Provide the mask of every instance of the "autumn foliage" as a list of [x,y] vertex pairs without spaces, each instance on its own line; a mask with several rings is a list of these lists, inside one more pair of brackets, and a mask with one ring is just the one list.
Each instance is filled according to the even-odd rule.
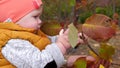
[[[93,56],[96,60],[95,62],[91,62],[86,60],[84,56],[84,58],[78,58],[72,67],[73,68],[80,68],[82,66],[83,66],[82,68],[109,68],[112,62],[112,56],[113,56],[115,52],[115,48],[111,45],[106,43],[108,42],[107,41],[111,38],[116,34],[116,30],[114,26],[115,25],[113,20],[109,17],[105,15],[101,14],[95,14],[86,19],[85,23],[80,26],[81,27],[78,27],[82,29],[77,29],[74,25],[73,23],[69,24],[67,24],[69,29],[70,29],[69,33],[68,36],[69,34],[69,39],[70,43],[73,48],[77,45],[77,41],[78,35],[77,37],[78,30],[82,30],[82,32],[92,39],[93,39],[99,42],[100,43],[100,47],[98,51],[98,54],[96,54],[96,52],[90,49],[90,53],[92,57]],[[42,29],[46,34],[51,35],[57,35],[59,33],[60,29],[61,29],[65,26],[62,25],[61,27],[60,23],[54,21],[51,23],[44,23],[44,26],[43,24]],[[86,44],[87,45],[90,47],[91,45],[88,44],[90,43],[86,40],[82,38]]]
[[109,17],[102,14],[95,14],[93,15],[86,19],[86,20],[82,27],[82,31],[87,35],[93,39],[97,41],[105,41],[109,39],[114,35],[115,35],[116,31],[114,25],[115,25],[113,20]]
[[[44,9],[48,12],[46,13],[44,12],[42,13],[47,14],[42,17],[45,18],[44,23],[44,24],[41,28],[42,31],[47,34],[52,36],[55,35],[59,34],[59,32],[62,28],[63,29],[69,28],[70,30],[69,35],[69,39],[70,43],[73,48],[77,45],[77,33],[80,32],[81,32],[86,35],[90,38],[98,42],[100,47],[99,48],[96,53],[94,50],[93,52],[94,48],[93,49],[89,48],[93,46],[89,44],[88,40],[85,40],[84,37],[80,37],[78,38],[82,38],[88,47],[90,52],[90,55],[94,57],[97,60],[94,62],[87,61],[85,57],[80,58],[79,57],[71,68],[109,68],[111,64],[114,64],[112,59],[113,59],[112,57],[115,53],[115,49],[113,46],[113,45],[107,43],[112,37],[116,35],[116,30],[118,29],[119,17],[120,11],[118,2],[119,3],[120,1],[118,0],[61,0],[54,0],[54,2],[50,3],[48,2],[51,2],[51,0],[43,0],[45,1],[51,5],[49,6],[50,8],[52,4],[54,4],[54,5],[51,10],[51,12],[47,10],[50,9],[48,8]],[[54,18],[56,20],[46,21],[46,16],[47,17],[52,17],[47,19],[52,19]],[[55,13],[55,17],[53,16]],[[56,4],[59,3],[60,5]],[[48,5],[46,6],[48,7]],[[53,10],[53,14],[52,12]],[[55,12],[56,10],[56,14]],[[61,10],[58,10],[59,9]],[[49,16],[48,15],[49,13]]]

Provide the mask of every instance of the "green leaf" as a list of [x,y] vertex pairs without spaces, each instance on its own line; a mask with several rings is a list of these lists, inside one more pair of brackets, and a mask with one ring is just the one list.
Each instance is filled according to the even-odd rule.
[[115,54],[115,48],[112,47],[114,46],[109,45],[106,43],[101,43],[101,46],[99,51],[100,57],[104,59],[109,60],[111,59],[113,54]]
[[75,67],[76,68],[86,68],[87,66],[87,61],[84,60],[84,59],[80,59],[78,60],[74,63]]
[[75,1],[77,0],[71,0],[69,1],[70,5],[71,6],[75,6]]
[[77,28],[72,24],[74,23],[71,24],[68,26],[69,28],[68,38],[70,43],[73,48],[77,45],[78,36],[78,32]]

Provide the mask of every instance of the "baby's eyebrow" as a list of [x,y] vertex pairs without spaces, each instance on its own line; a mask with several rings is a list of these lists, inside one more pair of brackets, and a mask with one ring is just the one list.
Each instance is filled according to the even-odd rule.
[[43,4],[41,4],[39,8],[43,8]]
[[41,15],[42,14],[42,10],[36,10],[35,13],[37,15]]

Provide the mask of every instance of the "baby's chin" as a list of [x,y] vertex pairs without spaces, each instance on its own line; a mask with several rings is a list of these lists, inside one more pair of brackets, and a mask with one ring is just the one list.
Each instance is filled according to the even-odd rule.
[[35,30],[39,30],[40,28],[41,27],[37,27],[36,29],[35,27]]

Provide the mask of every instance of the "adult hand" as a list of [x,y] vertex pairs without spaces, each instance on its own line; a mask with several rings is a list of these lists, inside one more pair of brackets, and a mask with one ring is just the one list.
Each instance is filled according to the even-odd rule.
[[72,67],[75,61],[79,58],[85,58],[86,60],[87,61],[91,63],[95,61],[95,58],[91,56],[81,55],[71,55],[73,56],[69,56],[69,58],[67,60],[67,66],[68,68]]

